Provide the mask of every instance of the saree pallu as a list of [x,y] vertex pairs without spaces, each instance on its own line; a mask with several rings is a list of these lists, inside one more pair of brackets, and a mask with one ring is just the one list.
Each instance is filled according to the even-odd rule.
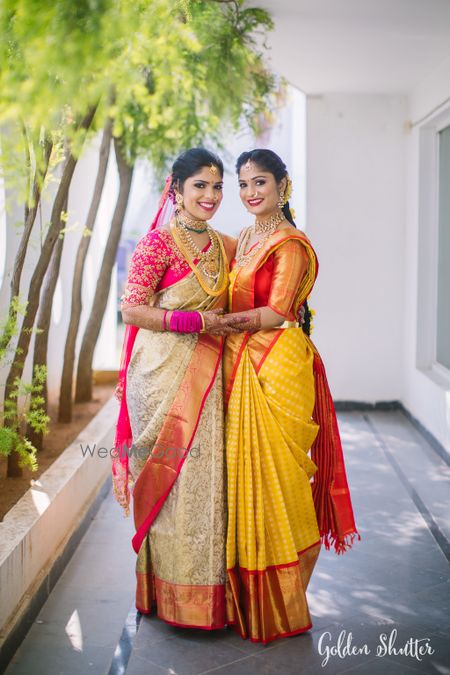
[[[226,423],[226,441],[228,496],[228,527],[226,551],[227,577],[227,618],[244,638],[266,643],[276,638],[292,635],[308,630],[312,625],[306,597],[306,589],[321,548],[321,531],[310,481],[319,468],[307,454],[319,437],[320,425],[314,415],[316,408],[316,349],[301,327],[292,327],[262,330],[252,334],[232,335],[227,338],[224,359],[224,372],[227,404]],[[250,309],[254,300],[256,272],[272,253],[287,240],[300,238],[308,255],[307,269],[296,289],[289,289],[293,272],[286,259],[286,285],[280,275],[277,281],[279,297],[271,297],[270,306],[276,309],[283,293],[295,293],[295,311],[309,295],[317,274],[317,264],[314,252],[305,236],[290,229],[280,231],[271,237],[255,260],[241,269],[234,268],[230,274],[230,305],[235,312]]]
[[[223,435],[222,356],[223,339],[217,336],[155,332],[141,329],[136,338],[128,370],[126,395],[133,437],[133,452],[129,459],[130,474],[134,482],[133,497],[136,532],[132,543],[137,553],[136,572],[137,579],[136,606],[143,613],[149,613],[155,604],[158,616],[170,624],[208,629],[219,628],[225,626],[225,476]],[[190,273],[180,281],[153,295],[152,305],[166,309],[205,310],[225,306],[226,293],[213,299],[201,288],[194,273]]]

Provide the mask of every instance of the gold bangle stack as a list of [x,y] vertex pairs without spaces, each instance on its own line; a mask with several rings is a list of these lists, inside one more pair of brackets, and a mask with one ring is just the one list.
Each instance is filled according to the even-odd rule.
[[201,327],[200,333],[204,333],[206,332],[205,321],[203,313],[199,311],[198,313],[200,314],[202,325],[202,329]]

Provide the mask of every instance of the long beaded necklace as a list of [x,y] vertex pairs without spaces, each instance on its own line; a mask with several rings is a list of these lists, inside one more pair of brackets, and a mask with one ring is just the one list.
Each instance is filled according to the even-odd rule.
[[[197,278],[200,285],[207,294],[214,297],[220,296],[226,290],[228,283],[228,265],[225,251],[222,240],[216,232],[208,224],[208,233],[211,241],[211,245],[207,252],[200,251],[193,241],[193,248],[187,239],[186,232],[183,237],[183,229],[176,219],[171,223],[171,231],[175,242]],[[208,277],[203,268],[201,260],[198,265],[194,265],[193,260],[201,254],[202,257],[207,255],[213,247],[213,241],[214,246],[217,250],[217,266],[218,272],[213,284],[214,288],[210,287],[211,281],[207,282]]]
[[[281,212],[278,212],[266,220],[256,219],[254,224],[246,230],[240,242],[238,251],[236,257],[236,267],[242,267],[250,262],[262,248],[269,237],[276,231],[277,227],[285,218]],[[261,234],[263,235],[253,247],[252,246],[248,252],[245,252],[249,241],[253,234]]]
[[219,264],[218,255],[219,251],[216,232],[207,223],[205,228],[208,232],[208,235],[211,243],[207,251],[202,251],[197,245],[193,239],[188,227],[177,216],[175,222],[181,239],[184,245],[189,251],[191,258],[196,259],[201,263],[204,275],[210,279],[217,280],[219,273]]

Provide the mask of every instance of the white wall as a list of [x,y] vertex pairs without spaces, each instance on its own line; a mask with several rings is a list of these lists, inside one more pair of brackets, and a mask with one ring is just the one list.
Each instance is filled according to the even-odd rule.
[[424,340],[433,335],[435,318],[432,311],[432,301],[425,288],[432,280],[436,271],[435,266],[426,267],[427,263],[423,256],[423,248],[430,244],[436,224],[431,213],[427,212],[426,204],[432,184],[427,179],[429,172],[426,166],[425,148],[421,136],[428,130],[433,133],[437,124],[446,116],[450,121],[450,59],[446,60],[412,91],[410,100],[409,117],[413,125],[407,143],[406,223],[405,256],[405,333],[403,355],[404,383],[403,401],[406,407],[440,442],[450,453],[450,374],[433,371],[431,360],[423,353],[417,338]]
[[324,359],[334,399],[371,402],[402,398],[402,355],[404,334],[404,252],[405,156],[407,105],[406,97],[399,95],[342,94],[324,94],[307,98],[307,232],[319,257],[319,275],[311,299],[311,307],[316,310],[313,337]]

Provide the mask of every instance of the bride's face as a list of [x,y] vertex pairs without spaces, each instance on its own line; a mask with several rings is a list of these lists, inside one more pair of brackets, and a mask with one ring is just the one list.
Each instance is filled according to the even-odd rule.
[[283,179],[278,185],[273,174],[262,169],[252,162],[242,165],[239,174],[239,178],[240,196],[243,204],[248,211],[260,219],[273,214],[279,208],[278,203],[280,196],[280,191],[285,188],[286,179]]
[[200,171],[185,180],[181,192],[183,196],[183,209],[186,214],[195,220],[207,221],[215,214],[223,198],[223,181],[217,167],[214,167],[215,173],[210,166],[202,168]]

